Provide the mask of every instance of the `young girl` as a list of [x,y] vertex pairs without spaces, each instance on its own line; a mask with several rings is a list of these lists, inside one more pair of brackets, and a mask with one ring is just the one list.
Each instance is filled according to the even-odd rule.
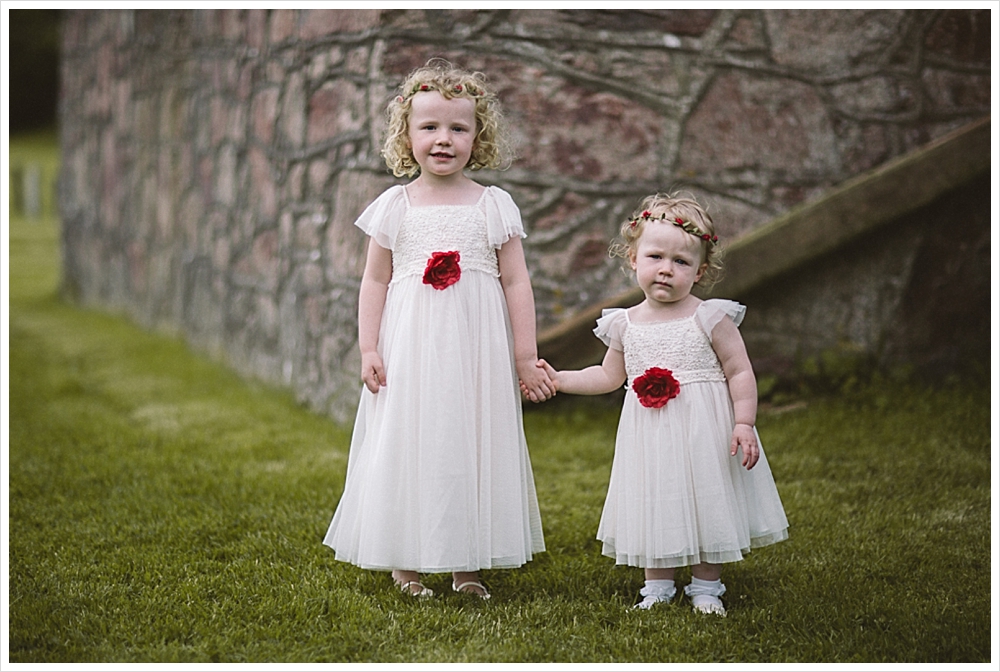
[[621,227],[620,241],[611,247],[613,255],[627,257],[646,299],[633,308],[606,310],[594,331],[609,347],[602,364],[579,371],[556,371],[541,361],[560,391],[579,394],[603,394],[618,388],[628,379],[606,502],[598,530],[604,553],[622,564],[646,568],[639,609],[670,601],[675,594],[674,568],[691,565],[692,582],[685,589],[696,611],[724,615],[721,563],[740,560],[749,549],[787,539],[787,521],[755,429],[757,399],[755,378],[738,328],[746,308],[735,302],[719,299],[701,300],[690,293],[695,283],[712,284],[721,271],[714,226],[710,217],[694,200],[658,194],[646,198],[632,218]]
[[435,60],[409,76],[388,108],[389,130],[382,153],[396,176],[418,176],[406,186],[391,186],[364,211],[355,224],[370,236],[359,298],[359,338],[364,386],[351,444],[345,489],[323,543],[335,549],[337,558],[367,569],[389,570],[402,591],[424,597],[434,593],[420,582],[419,572],[452,572],[452,589],[490,598],[477,573],[482,569],[518,567],[544,549],[540,518],[522,423],[518,377],[531,401],[542,401],[555,394],[555,386],[537,363],[534,302],[521,243],[524,232],[518,208],[503,189],[480,186],[462,171],[503,165],[505,149],[499,106],[480,73],[469,73]]

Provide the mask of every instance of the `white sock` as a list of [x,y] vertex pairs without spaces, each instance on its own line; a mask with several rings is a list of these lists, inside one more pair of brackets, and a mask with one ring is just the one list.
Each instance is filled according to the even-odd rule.
[[648,591],[652,594],[669,594],[673,592],[675,584],[674,580],[652,580],[646,579],[644,585],[652,590]]
[[692,577],[690,585],[686,587],[685,591],[688,596],[701,595],[709,595],[718,597],[724,594],[726,589],[720,578],[713,581],[708,581]]
[[670,602],[676,593],[675,585],[673,580],[646,580],[644,587],[639,590],[644,599],[635,607],[641,609],[648,609],[658,603],[664,602]]

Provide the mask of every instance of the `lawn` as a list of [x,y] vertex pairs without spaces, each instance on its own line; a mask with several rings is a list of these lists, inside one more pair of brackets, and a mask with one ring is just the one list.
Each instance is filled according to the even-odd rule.
[[901,381],[874,382],[845,395],[814,396],[762,412],[758,425],[791,525],[789,540],[725,568],[727,619],[695,615],[686,600],[646,612],[629,611],[642,584],[641,570],[614,566],[594,539],[611,464],[617,412],[613,404],[593,399],[529,409],[524,418],[549,550],[521,569],[483,572],[495,599],[487,603],[449,591],[447,575],[427,577],[438,596],[417,602],[395,590],[388,576],[339,563],[321,542],[343,486],[351,430],[299,407],[290,393],[245,380],[169,337],[143,332],[122,317],[74,307],[59,300],[57,222],[12,219],[10,226],[9,410],[7,643],[10,662],[428,662],[991,662],[991,422],[989,385],[957,381],[932,387]]

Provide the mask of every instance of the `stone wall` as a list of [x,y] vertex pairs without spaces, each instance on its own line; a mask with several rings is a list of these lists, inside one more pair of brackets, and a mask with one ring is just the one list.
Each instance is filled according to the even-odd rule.
[[645,193],[683,187],[708,203],[725,240],[740,236],[831,187],[990,112],[990,18],[988,10],[699,10],[565,10],[82,10],[65,12],[60,110],[63,158],[61,201],[64,225],[65,293],[83,303],[122,310],[147,327],[172,331],[248,374],[292,387],[304,403],[343,420],[357,400],[356,304],[365,240],[351,224],[366,204],[394,181],[378,156],[383,106],[405,74],[435,55],[486,73],[500,92],[518,141],[520,158],[508,172],[478,172],[477,180],[507,188],[518,202],[529,231],[526,248],[542,328],[626,288],[630,282],[605,252],[618,223]]

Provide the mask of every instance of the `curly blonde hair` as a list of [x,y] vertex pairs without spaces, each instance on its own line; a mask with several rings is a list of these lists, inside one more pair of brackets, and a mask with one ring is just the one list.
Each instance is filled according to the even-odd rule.
[[409,142],[409,119],[413,96],[422,91],[436,91],[448,99],[464,97],[475,102],[476,135],[471,156],[466,167],[472,170],[485,168],[503,169],[509,166],[513,157],[505,120],[497,96],[487,88],[486,76],[481,73],[463,70],[442,59],[435,58],[428,61],[426,65],[413,71],[400,86],[399,93],[387,106],[387,135],[383,144],[382,155],[395,176],[400,177],[418,175],[420,168],[413,155]]
[[[677,217],[694,224],[702,233],[712,237],[716,236],[715,226],[710,214],[693,198],[675,194],[657,193],[644,198],[628,220],[621,225],[618,237],[611,244],[609,254],[613,257],[619,257],[630,261],[634,260],[639,240],[645,228],[651,221],[655,222],[660,215],[666,215],[665,224]],[[708,240],[701,240],[702,263],[706,264],[705,270],[696,285],[709,289],[721,279],[723,268],[721,256],[723,251],[718,244],[713,244]],[[643,217],[643,213],[649,213],[650,217]]]

